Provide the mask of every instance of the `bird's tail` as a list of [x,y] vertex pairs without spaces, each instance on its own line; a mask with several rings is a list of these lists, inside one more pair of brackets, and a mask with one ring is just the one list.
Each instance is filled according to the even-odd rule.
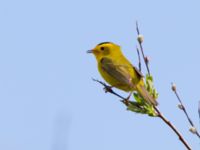
[[146,101],[146,102],[155,106],[159,105],[158,104],[158,103],[149,93],[144,86],[140,85],[139,84],[136,88],[138,92]]

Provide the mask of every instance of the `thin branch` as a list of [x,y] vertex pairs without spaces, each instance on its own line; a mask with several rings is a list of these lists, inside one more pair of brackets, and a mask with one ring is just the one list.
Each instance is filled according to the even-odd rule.
[[[164,117],[156,106],[154,106],[154,108],[157,113],[159,118],[160,118],[174,131],[179,138],[179,139],[185,146],[188,150],[192,150],[191,149],[187,143],[184,139],[183,137],[173,125],[174,124],[172,124]],[[150,75],[149,62],[149,61],[148,57],[145,57],[143,48],[142,44],[143,40],[143,36],[140,33],[138,23],[136,20],[136,29],[138,36],[138,41],[140,48],[140,49],[142,53],[143,59],[145,63],[146,68],[149,75]]]
[[103,82],[96,79],[91,79],[94,81],[99,83],[104,86],[105,93],[106,92],[107,92],[112,94],[120,98],[120,99],[125,100],[126,98],[118,94],[112,90],[112,88]]
[[[179,132],[173,125],[174,124],[172,124],[164,117],[156,106],[154,106],[154,108],[157,113],[159,118],[160,118],[174,131],[179,138],[179,139],[185,146],[188,150],[192,150],[185,140],[184,139],[183,137]],[[106,91],[107,92],[112,94],[120,98],[121,100],[122,98],[121,102],[125,104],[127,107],[126,99],[127,101],[127,99],[113,91],[110,87],[111,86],[106,85],[104,82],[94,79],[92,80],[96,82],[97,82],[104,86],[104,88]]]
[[176,96],[180,104],[180,107],[182,108],[180,108],[184,113],[187,119],[190,124],[195,130],[196,131],[192,133],[196,134],[200,139],[200,135],[195,126],[188,114],[186,109],[177,91],[175,84],[172,83],[172,90]]
[[179,96],[177,92],[178,91],[174,91],[175,94],[177,98],[180,103],[182,108],[180,109],[183,110],[183,111],[186,116],[186,117],[191,125],[191,126],[195,126],[194,125],[187,112],[184,105],[183,105],[182,101]]
[[[147,59],[145,59],[144,51],[143,48],[142,44],[142,40],[140,40],[138,39],[138,44],[139,42],[140,49],[142,53],[142,54],[145,64],[148,74],[150,75],[150,70],[148,64]],[[140,34],[139,27],[138,28],[138,23],[136,20],[136,29],[138,36],[139,39]]]
[[185,140],[184,139],[183,137],[175,127],[172,123],[171,125],[171,121],[170,123],[161,113],[158,108],[154,107],[154,108],[156,111],[158,115],[158,117],[162,119],[172,130],[176,133],[179,138],[179,139],[185,146],[188,150],[192,150]]
[[200,122],[200,102],[199,100],[198,108],[199,120]]
[[139,71],[141,72],[142,71],[141,68],[141,59],[139,50],[137,46],[136,47],[136,48],[138,56],[138,63]]

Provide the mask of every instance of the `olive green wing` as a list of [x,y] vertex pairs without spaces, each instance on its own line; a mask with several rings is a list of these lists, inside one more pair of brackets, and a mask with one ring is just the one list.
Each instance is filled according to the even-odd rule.
[[[101,64],[101,68],[108,74],[120,83],[123,84],[128,85],[132,85],[132,78],[129,72],[128,67],[129,66],[117,64],[111,59],[107,58],[102,58],[100,62]],[[129,68],[130,70],[130,67]]]

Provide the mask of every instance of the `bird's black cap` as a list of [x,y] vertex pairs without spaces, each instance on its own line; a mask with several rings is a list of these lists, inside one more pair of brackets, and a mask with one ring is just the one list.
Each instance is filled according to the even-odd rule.
[[113,42],[102,42],[97,45],[99,46],[104,44],[108,44]]

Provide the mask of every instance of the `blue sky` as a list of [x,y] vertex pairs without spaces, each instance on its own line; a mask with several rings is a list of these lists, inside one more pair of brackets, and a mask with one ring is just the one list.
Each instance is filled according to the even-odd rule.
[[154,75],[155,85],[159,93],[159,108],[180,131],[194,150],[200,149],[200,140],[188,131],[189,125],[183,114],[177,107],[177,101],[170,89],[170,83],[175,82],[191,117],[199,128],[199,121],[197,109],[200,98],[199,89],[200,77],[199,62],[200,50],[199,39],[200,31],[199,8],[200,2],[196,0],[186,1],[187,0],[149,1],[140,0],[108,1],[104,0],[98,1],[87,0],[83,1],[71,0],[32,0],[28,1],[22,0],[8,0],[0,2],[0,67],[1,71],[0,76],[0,149],[5,150],[95,150],[147,149],[162,150],[185,149],[176,136],[160,119],[139,115],[126,111],[125,107],[120,103],[118,98],[104,93],[101,86],[93,82],[91,78],[101,79],[96,68],[96,62],[93,56],[86,54],[86,50],[90,49],[100,42],[111,41],[121,45],[124,53],[133,63],[137,65],[135,20],[139,21],[141,31],[145,38],[144,46],[145,52],[150,58],[151,71]]

